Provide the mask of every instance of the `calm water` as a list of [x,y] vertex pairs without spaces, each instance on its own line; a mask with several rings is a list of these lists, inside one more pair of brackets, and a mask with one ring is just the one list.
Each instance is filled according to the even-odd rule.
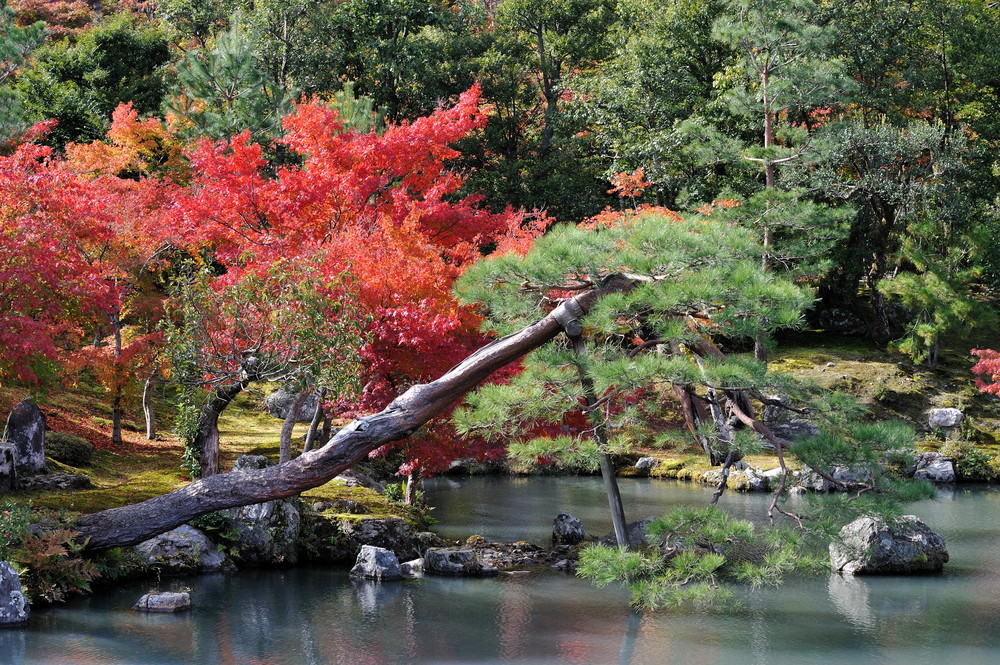
[[[595,589],[575,578],[558,575],[484,580],[424,579],[381,585],[351,581],[344,570],[316,568],[209,576],[184,581],[194,593],[195,611],[181,616],[141,615],[128,609],[149,584],[104,591],[96,596],[35,613],[27,630],[0,632],[0,664],[165,664],[192,663],[255,665],[426,663],[523,663],[701,665],[732,664],[922,664],[971,665],[1000,661],[1000,491],[976,489],[943,494],[939,500],[915,505],[914,510],[946,538],[953,558],[942,577],[849,580],[834,576],[788,582],[781,588],[745,592],[743,610],[729,615],[674,614],[641,616],[629,611],[624,593],[614,589]],[[596,534],[609,530],[599,480],[589,478],[483,479],[438,481],[427,489],[445,536],[463,537],[476,532],[489,538],[546,541],[555,514],[569,510]],[[662,512],[676,503],[702,502],[708,492],[694,485],[630,480],[622,485],[630,520]],[[763,509],[764,497],[727,494],[723,500],[736,515],[756,516]]]

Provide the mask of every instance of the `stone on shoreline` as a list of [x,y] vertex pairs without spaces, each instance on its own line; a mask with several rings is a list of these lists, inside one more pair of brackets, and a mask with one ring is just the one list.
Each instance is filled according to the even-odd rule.
[[832,566],[835,571],[853,574],[917,574],[939,572],[950,558],[944,540],[916,516],[907,515],[892,523],[878,517],[868,516],[857,519],[841,528],[838,541],[831,543],[829,548]]
[[381,581],[388,581],[399,580],[403,578],[401,567],[398,559],[394,553],[384,548],[367,545],[363,545],[358,555],[355,566],[350,571],[350,576]]
[[191,609],[191,601],[189,592],[149,592],[141,597],[133,607],[134,610],[153,613],[171,613],[183,611]]

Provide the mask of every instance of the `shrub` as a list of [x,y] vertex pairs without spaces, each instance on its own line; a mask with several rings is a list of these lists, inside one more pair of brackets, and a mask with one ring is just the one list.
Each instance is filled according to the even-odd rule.
[[64,464],[75,467],[88,466],[92,460],[94,448],[88,441],[79,436],[71,434],[58,432],[47,432],[45,442],[46,454],[53,459]]

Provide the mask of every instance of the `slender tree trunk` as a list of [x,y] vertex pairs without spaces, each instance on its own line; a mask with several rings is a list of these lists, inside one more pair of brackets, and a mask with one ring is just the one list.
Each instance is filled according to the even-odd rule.
[[[123,443],[122,430],[122,420],[123,414],[122,401],[122,396],[123,388],[118,377],[117,370],[114,375],[114,395],[112,401],[112,443],[119,447]],[[116,364],[122,355],[122,341],[120,319],[117,311],[108,316],[112,325],[114,334],[114,357]]]
[[[604,279],[603,289],[581,294],[562,304],[542,319],[478,350],[432,383],[414,386],[398,397],[380,413],[356,420],[342,429],[324,446],[283,464],[259,470],[247,470],[204,477],[178,490],[140,503],[107,510],[81,517],[75,524],[79,540],[95,551],[135,544],[185,523],[196,516],[217,510],[292,496],[324,483],[365,458],[371,450],[409,436],[426,422],[444,411],[494,372],[553,339],[563,329],[559,321],[575,310],[586,312],[602,295],[632,288],[633,283],[620,275]],[[233,392],[229,401],[243,389],[243,385],[229,387]]]
[[292,438],[293,430],[298,418],[298,414],[301,408],[310,394],[310,390],[303,390],[296,397],[285,417],[280,434],[279,453],[279,463],[285,463],[292,459]]
[[147,379],[144,385],[142,400],[142,405],[146,427],[146,439],[152,441],[157,437],[155,421],[155,414],[153,404],[153,393],[155,385],[156,375],[155,370]]
[[610,455],[605,451],[609,449],[605,421],[601,413],[591,407],[598,402],[592,378],[585,365],[586,357],[585,342],[579,334],[570,336],[576,358],[576,366],[588,409],[589,418],[593,427],[593,436],[601,452],[599,461],[602,478],[606,493],[618,548],[629,548],[627,525],[622,501]]
[[328,390],[324,387],[318,391],[317,407],[314,411],[304,442],[303,452],[307,452],[311,450],[317,438],[319,424],[323,419],[325,414],[323,404]]
[[330,440],[332,433],[333,416],[330,414],[326,414],[323,420],[323,426],[319,437],[318,444],[321,447],[326,445]]
[[405,504],[411,506],[416,504],[417,492],[417,488],[419,483],[419,479],[415,473],[411,472],[407,477],[405,492]]

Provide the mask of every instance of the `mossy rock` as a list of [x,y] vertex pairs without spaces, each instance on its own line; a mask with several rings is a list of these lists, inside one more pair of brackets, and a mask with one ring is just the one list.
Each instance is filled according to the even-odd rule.
[[80,467],[89,466],[93,458],[94,446],[80,436],[59,432],[47,432],[45,438],[45,450],[47,456],[63,464],[73,467]]

